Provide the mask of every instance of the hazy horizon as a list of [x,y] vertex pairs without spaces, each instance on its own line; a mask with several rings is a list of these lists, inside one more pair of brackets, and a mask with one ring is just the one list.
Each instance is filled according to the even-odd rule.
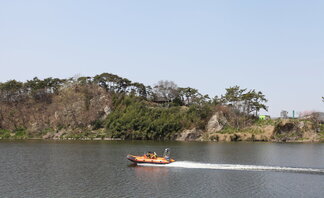
[[288,110],[291,116],[293,111],[324,111],[323,95],[324,53],[324,1],[273,1],[269,2],[249,1],[207,1],[203,3],[194,1],[165,1],[161,2],[143,1],[139,2],[129,1],[67,1],[0,1],[0,83],[13,79],[24,81],[37,77],[42,78],[52,77],[67,78],[77,75],[92,76],[105,72],[112,73],[146,85],[153,85],[160,80],[172,80],[180,87],[192,87],[211,97],[225,93],[225,88],[236,85],[245,88],[262,91],[268,100],[269,112],[270,116],[279,116],[281,110]]

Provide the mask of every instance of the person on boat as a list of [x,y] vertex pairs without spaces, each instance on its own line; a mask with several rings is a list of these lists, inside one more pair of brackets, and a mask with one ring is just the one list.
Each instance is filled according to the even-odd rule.
[[156,159],[157,158],[157,154],[154,152],[152,156],[152,159]]
[[157,154],[154,152],[148,152],[144,155],[148,158],[151,159],[156,159],[157,158]]
[[151,153],[150,151],[146,153],[145,156],[147,158],[151,158],[152,151]]

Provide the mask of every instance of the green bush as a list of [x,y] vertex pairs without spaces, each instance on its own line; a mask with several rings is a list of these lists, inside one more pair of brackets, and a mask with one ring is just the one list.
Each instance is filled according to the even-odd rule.
[[97,130],[104,127],[104,122],[101,120],[96,120],[91,123],[92,127],[93,130]]
[[16,139],[26,139],[27,137],[27,132],[25,128],[19,128],[13,131],[15,135],[14,136],[13,138]]
[[3,139],[8,139],[12,136],[10,136],[10,131],[4,129],[0,129],[0,137]]
[[193,126],[204,127],[206,120],[211,112],[210,107],[202,107],[200,108],[190,107],[189,110],[183,111],[180,106],[164,107],[154,107],[147,102],[136,97],[129,96],[125,96],[123,100],[115,101],[115,108],[113,112],[109,114],[105,123],[108,137],[127,139],[164,140],[169,140],[174,138],[175,134],[188,127]]
[[274,125],[279,121],[270,119],[263,120],[257,119],[255,123],[257,126],[273,125]]

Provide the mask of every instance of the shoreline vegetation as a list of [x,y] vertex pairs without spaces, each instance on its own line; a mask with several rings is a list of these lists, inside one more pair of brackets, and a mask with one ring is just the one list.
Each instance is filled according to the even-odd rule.
[[324,142],[324,125],[315,116],[311,116],[306,119],[270,119],[260,120],[258,116],[260,110],[268,110],[266,105],[267,99],[263,93],[254,89],[243,89],[238,86],[227,88],[224,95],[212,97],[200,93],[197,89],[189,87],[178,87],[173,81],[160,81],[152,87],[108,73],[104,73],[93,77],[75,77],[67,79],[47,78],[42,80],[37,78],[23,82],[12,80],[0,83],[0,139],[37,139],[72,140],[166,140],[189,141],[216,141],[223,142],[246,141],[285,142]]

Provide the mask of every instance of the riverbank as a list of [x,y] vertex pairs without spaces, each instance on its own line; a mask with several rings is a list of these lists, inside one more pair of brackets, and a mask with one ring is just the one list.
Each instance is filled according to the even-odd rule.
[[246,127],[239,129],[232,127],[227,125],[226,119],[217,112],[209,121],[206,127],[205,131],[194,128],[189,130],[185,130],[177,136],[176,140],[185,141],[208,141],[231,142],[245,141],[254,142],[324,142],[324,124],[317,124],[309,120],[293,119],[260,120]]
[[[324,134],[323,125],[321,125],[317,132],[312,122],[305,120],[275,120],[259,121],[252,125],[243,129],[237,129],[220,124],[221,116],[216,119],[211,119],[208,123],[208,125],[204,131],[196,128],[188,129],[174,135],[174,137],[168,140],[181,141],[198,141],[234,142],[297,142],[301,143],[314,142],[324,142]],[[17,131],[0,130],[0,139],[3,140],[81,140],[93,141],[129,140],[134,140],[136,139],[131,139],[108,137],[105,129],[92,130],[86,129],[67,129],[55,130],[51,129],[37,133],[37,136],[32,136],[36,133],[28,133],[28,130],[21,129]],[[148,139],[140,139],[144,141]]]

